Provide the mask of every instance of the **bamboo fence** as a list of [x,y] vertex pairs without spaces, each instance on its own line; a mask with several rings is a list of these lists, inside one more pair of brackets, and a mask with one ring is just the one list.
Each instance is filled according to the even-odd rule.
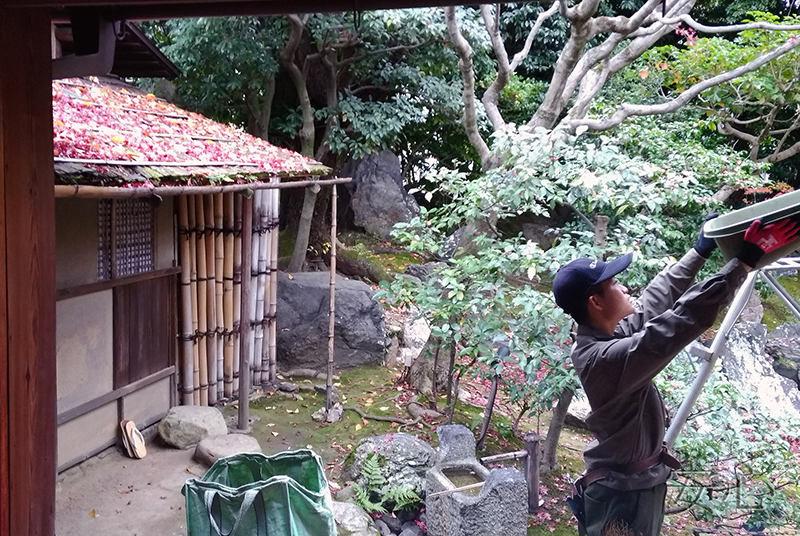
[[[249,384],[256,387],[275,382],[277,376],[276,355],[277,264],[279,189],[255,190],[251,200],[244,204],[240,192],[231,192],[178,196],[178,235],[181,270],[180,279],[181,286],[179,391],[183,405],[213,405],[220,400],[237,396],[240,386],[240,363],[248,363]],[[243,254],[243,242],[250,242],[247,256]],[[246,219],[243,212],[245,206],[253,206]],[[253,221],[249,228],[242,226],[246,220]],[[248,289],[246,299],[242,294],[242,286]],[[253,240],[242,241],[246,232]],[[249,353],[242,359],[242,347]],[[243,256],[248,264],[249,270],[243,266]],[[242,285],[244,276],[248,277],[247,285]]]

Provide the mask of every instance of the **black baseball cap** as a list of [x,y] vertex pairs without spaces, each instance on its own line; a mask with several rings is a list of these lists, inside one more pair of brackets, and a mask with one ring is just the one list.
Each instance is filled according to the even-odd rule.
[[588,258],[580,258],[572,261],[558,270],[553,283],[553,292],[557,305],[571,315],[579,311],[585,302],[590,288],[617,275],[628,267],[632,259],[633,253],[628,253],[607,262],[601,260]]

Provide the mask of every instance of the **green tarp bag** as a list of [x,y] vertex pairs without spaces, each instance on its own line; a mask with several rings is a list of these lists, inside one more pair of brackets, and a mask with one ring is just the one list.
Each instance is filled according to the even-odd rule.
[[182,488],[186,503],[187,530],[189,536],[337,536],[330,494],[320,457],[311,450],[303,449],[269,456],[258,453],[244,453],[218,459],[201,479],[189,479]]

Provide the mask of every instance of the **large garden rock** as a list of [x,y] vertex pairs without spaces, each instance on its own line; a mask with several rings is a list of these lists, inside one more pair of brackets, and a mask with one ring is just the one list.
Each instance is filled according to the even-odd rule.
[[397,222],[407,222],[421,213],[415,198],[406,192],[399,158],[391,152],[386,150],[380,153],[368,155],[360,159],[348,162],[340,172],[340,176],[350,176],[353,180],[346,185],[350,196],[350,204],[349,208],[352,212],[353,223],[370,233],[383,239],[390,239],[392,228]]
[[436,451],[426,442],[412,435],[403,432],[369,437],[362,440],[345,464],[343,471],[343,476],[346,480],[355,481],[366,488],[367,482],[362,472],[362,467],[366,458],[373,453],[377,454],[386,483],[381,489],[381,493],[398,486],[410,486],[420,497],[424,492],[424,486],[426,473],[435,463],[437,458]]
[[258,440],[251,436],[238,433],[231,433],[231,434],[208,436],[204,438],[197,444],[193,458],[198,462],[204,464],[209,467],[220,458],[222,458],[241,453],[261,453],[262,451]]
[[772,365],[776,373],[793,381],[800,387],[800,324],[780,325],[768,334],[768,338],[765,344],[765,351],[773,360]]
[[764,324],[749,322],[740,322],[731,331],[723,352],[722,361],[724,371],[729,380],[742,392],[748,392],[756,396],[764,411],[779,419],[788,414],[800,417],[800,393],[795,382],[777,374],[772,367],[772,359],[765,352],[767,328]]
[[379,532],[371,518],[367,513],[354,503],[346,502],[332,501],[333,511],[339,536],[380,536]]
[[158,429],[159,434],[166,444],[181,449],[185,449],[195,445],[207,436],[226,435],[228,431],[224,417],[218,408],[206,406],[177,406],[170,409],[165,417],[159,422]]
[[[328,359],[328,344],[330,297],[330,275],[325,272],[307,272],[293,274],[279,273],[277,308],[277,357],[279,366],[283,369],[302,367],[325,371]],[[343,368],[384,361],[388,338],[385,326],[383,309],[379,303],[372,299],[374,292],[365,282],[336,277],[334,345],[336,367]]]

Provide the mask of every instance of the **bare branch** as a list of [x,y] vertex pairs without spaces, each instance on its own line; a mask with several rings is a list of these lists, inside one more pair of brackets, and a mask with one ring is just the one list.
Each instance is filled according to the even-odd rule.
[[612,116],[599,119],[569,119],[562,122],[562,127],[572,130],[581,125],[585,125],[592,130],[604,130],[614,127],[629,117],[634,116],[659,115],[673,112],[686,104],[691,100],[707,89],[734,79],[756,70],[772,60],[779,57],[800,46],[800,39],[792,35],[783,45],[779,46],[747,63],[731,70],[700,82],[691,86],[676,98],[661,104],[651,105],[641,105],[626,103],[619,106]]
[[504,42],[500,35],[497,17],[492,15],[492,11],[490,5],[482,5],[480,9],[487,31],[489,35],[497,62],[497,75],[482,97],[483,104],[494,130],[500,130],[506,125],[498,106],[499,95],[507,84],[514,71],[529,53],[533,41],[544,21],[556,13],[558,9],[558,3],[554,2],[548,10],[540,13],[532,29],[527,36],[524,47],[509,61]]
[[459,56],[459,68],[461,72],[464,86],[463,100],[464,104],[464,127],[470,141],[484,164],[489,160],[491,152],[488,146],[481,136],[478,128],[477,121],[475,89],[475,78],[472,59],[473,53],[471,46],[462,35],[457,23],[455,15],[455,7],[444,7],[445,20],[450,38]]
[[663,24],[670,25],[675,25],[682,22],[696,30],[703,33],[736,33],[748,30],[763,29],[761,30],[790,31],[800,30],[800,25],[788,25],[760,22],[720,26],[710,26],[704,25],[696,21],[688,14],[683,14],[675,17],[665,18],[657,17],[657,20]]
[[552,5],[545,11],[539,14],[535,22],[533,27],[527,36],[525,44],[521,50],[515,54],[511,62],[511,71],[514,71],[519,65],[528,55],[532,46],[533,41],[535,38],[544,22],[555,14],[558,10],[558,1],[554,1]]

